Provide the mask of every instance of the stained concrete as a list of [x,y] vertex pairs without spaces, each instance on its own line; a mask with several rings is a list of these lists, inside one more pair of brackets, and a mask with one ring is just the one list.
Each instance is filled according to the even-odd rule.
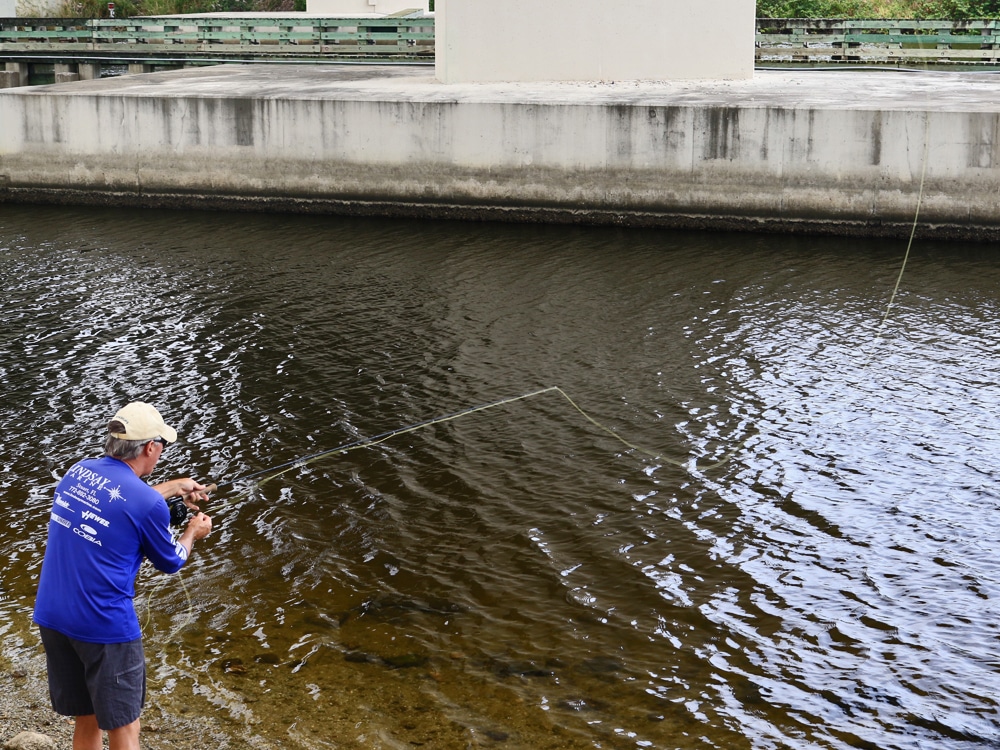
[[366,214],[795,231],[905,236],[919,207],[922,231],[944,237],[992,239],[1000,235],[1000,80],[990,75],[869,71],[757,72],[751,80],[724,82],[670,82],[441,84],[426,66],[247,65],[213,67],[0,91],[0,200],[337,212]]

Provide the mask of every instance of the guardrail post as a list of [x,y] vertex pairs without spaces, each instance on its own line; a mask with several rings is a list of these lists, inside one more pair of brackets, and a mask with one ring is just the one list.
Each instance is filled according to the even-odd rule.
[[12,82],[6,87],[14,87],[27,86],[29,83],[29,63],[7,62],[5,72],[12,75],[5,76]]
[[78,71],[80,80],[98,80],[101,76],[101,63],[80,63],[78,66]]
[[74,82],[80,80],[80,76],[76,64],[55,63],[54,66],[54,75],[56,83],[61,83]]

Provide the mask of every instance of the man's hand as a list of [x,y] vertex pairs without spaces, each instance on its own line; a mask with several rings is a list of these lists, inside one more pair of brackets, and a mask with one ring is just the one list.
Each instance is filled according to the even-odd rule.
[[198,512],[190,518],[184,533],[191,532],[191,538],[195,541],[200,540],[208,536],[212,528],[212,520],[206,513]]
[[203,486],[199,485],[200,489],[197,489],[183,495],[182,499],[185,505],[191,510],[197,513],[200,509],[197,503],[202,502],[208,499],[208,493],[215,489],[215,484]]
[[214,489],[214,485],[203,485],[190,478],[177,478],[157,485],[153,487],[166,499],[181,496],[185,505],[191,510],[196,512],[200,510],[197,503],[207,500],[209,490]]
[[212,528],[212,519],[206,514],[199,512],[190,518],[184,531],[178,541],[178,543],[185,547],[190,555],[195,541],[203,539],[208,536]]

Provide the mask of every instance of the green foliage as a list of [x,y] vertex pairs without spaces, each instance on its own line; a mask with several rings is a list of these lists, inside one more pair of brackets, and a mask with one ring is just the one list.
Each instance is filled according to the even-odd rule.
[[[763,18],[868,18],[872,19],[905,18],[950,19],[959,20],[973,18],[1000,18],[1000,0],[756,0],[757,16]],[[125,17],[136,15],[167,15],[212,12],[306,12],[307,0],[114,0],[116,17]],[[63,0],[58,15],[72,17],[108,17],[107,0]],[[430,9],[434,11],[434,0],[430,0]]]
[[757,16],[767,18],[867,18],[874,19],[897,18],[932,18],[943,19],[994,18],[1000,16],[1000,0],[757,0]]
[[[306,11],[306,0],[113,0],[115,4],[115,17],[122,18],[138,15],[176,15],[213,12],[275,12]],[[107,6],[108,0],[63,0],[56,14],[63,17],[86,18],[107,18],[109,14]]]
[[973,18],[994,18],[1000,16],[1000,0],[924,0],[920,4],[925,16],[933,12],[938,13],[935,17],[960,19]]
[[[63,0],[55,15],[63,17],[76,18],[109,18],[108,0]],[[135,0],[113,0],[115,5],[115,17],[127,17],[138,13],[138,6]]]

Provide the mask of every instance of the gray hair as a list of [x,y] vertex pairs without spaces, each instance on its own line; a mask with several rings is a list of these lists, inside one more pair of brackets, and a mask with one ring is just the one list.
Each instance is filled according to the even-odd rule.
[[[122,460],[130,460],[138,457],[141,452],[144,445],[151,441],[145,440],[130,440],[117,438],[110,434],[105,438],[104,450],[106,455]],[[119,422],[113,420],[109,425],[109,433],[115,432],[125,432],[125,426]]]

